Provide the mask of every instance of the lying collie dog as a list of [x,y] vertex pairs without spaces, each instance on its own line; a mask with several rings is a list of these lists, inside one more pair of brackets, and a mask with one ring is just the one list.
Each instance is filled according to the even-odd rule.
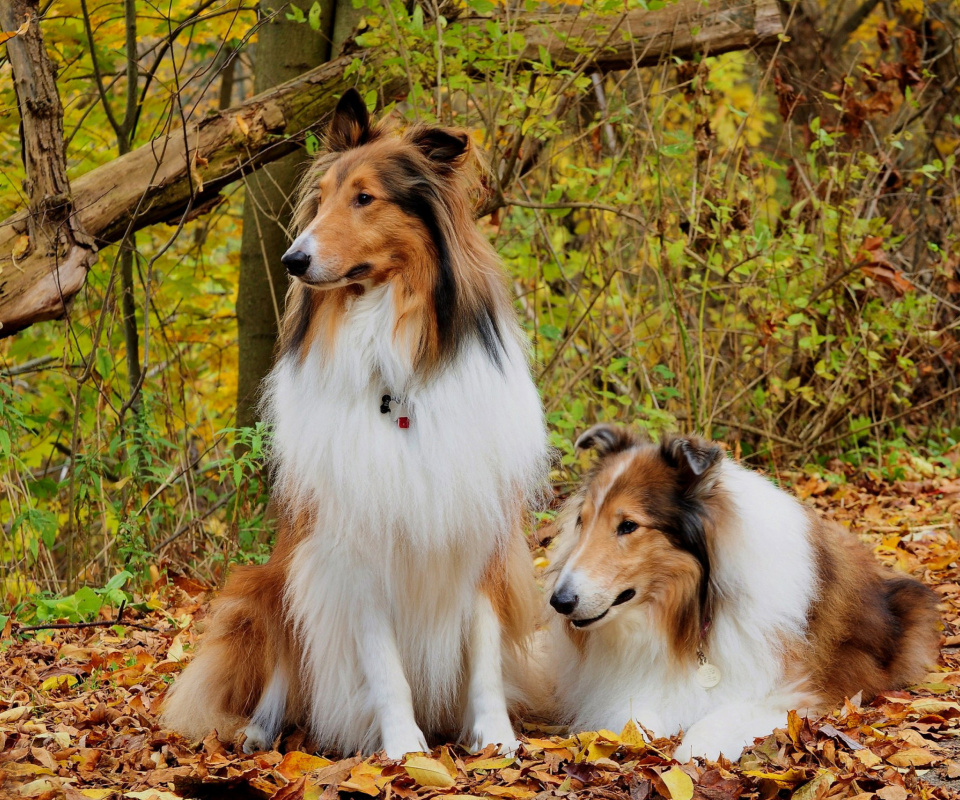
[[693,756],[738,758],[743,747],[785,725],[788,709],[821,710],[862,690],[866,696],[910,683],[937,660],[939,638],[935,595],[918,582],[885,569],[845,529],[821,519],[763,477],[724,458],[719,447],[696,437],[669,437],[658,446],[643,442],[625,429],[599,424],[579,437],[577,448],[594,448],[600,456],[581,489],[561,512],[550,603],[556,611],[548,633],[549,670],[555,676],[557,715],[576,729],[619,731],[631,717],[659,737],[685,732],[674,758],[685,762]]
[[245,750],[268,748],[285,724],[301,724],[321,748],[348,753],[384,750],[391,757],[427,749],[427,735],[458,738],[469,746],[516,745],[506,701],[511,689],[504,670],[521,652],[535,619],[538,597],[522,527],[529,503],[542,493],[548,462],[542,406],[530,375],[525,344],[496,255],[473,222],[471,196],[478,174],[470,140],[463,132],[419,126],[400,136],[371,125],[362,98],[349,90],[334,111],[326,153],[306,177],[295,222],[300,232],[282,260],[292,276],[277,364],[266,382],[266,415],[273,425],[274,501],[280,513],[276,547],[268,564],[235,569],[217,603],[197,653],[168,696],[164,723],[194,738],[216,729],[225,739],[245,733]]

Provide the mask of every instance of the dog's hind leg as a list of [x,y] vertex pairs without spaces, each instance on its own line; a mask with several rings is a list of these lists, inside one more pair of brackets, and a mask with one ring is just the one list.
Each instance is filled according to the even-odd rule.
[[281,730],[285,716],[289,683],[286,675],[281,666],[277,665],[274,669],[266,688],[244,732],[246,737],[243,746],[244,752],[248,754],[269,749]]
[[491,743],[498,744],[504,753],[511,754],[515,752],[518,745],[509,717],[504,690],[501,642],[502,632],[499,618],[488,596],[481,591],[476,599],[469,644],[470,673],[468,689],[466,723],[466,739],[469,747],[479,750]]

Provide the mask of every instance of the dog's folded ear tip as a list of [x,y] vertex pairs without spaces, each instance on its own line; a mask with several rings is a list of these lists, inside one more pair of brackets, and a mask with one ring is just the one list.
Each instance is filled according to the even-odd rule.
[[470,137],[465,131],[440,127],[419,127],[412,130],[409,135],[411,140],[430,161],[438,165],[450,165],[457,161],[466,153],[470,146]]
[[595,449],[600,456],[626,449],[636,444],[637,440],[635,435],[632,431],[625,427],[608,423],[598,423],[581,434],[574,443],[575,449],[580,450]]
[[671,450],[680,468],[694,478],[700,478],[708,472],[723,459],[723,450],[718,444],[695,435],[688,435],[684,436],[677,436],[665,444]]

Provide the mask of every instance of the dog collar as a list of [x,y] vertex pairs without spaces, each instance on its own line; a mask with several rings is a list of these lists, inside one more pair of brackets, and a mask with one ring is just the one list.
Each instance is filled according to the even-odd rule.
[[391,421],[396,422],[398,428],[403,429],[409,429],[410,425],[410,417],[405,404],[398,398],[393,397],[388,394],[384,394],[381,399],[380,414],[390,414]]

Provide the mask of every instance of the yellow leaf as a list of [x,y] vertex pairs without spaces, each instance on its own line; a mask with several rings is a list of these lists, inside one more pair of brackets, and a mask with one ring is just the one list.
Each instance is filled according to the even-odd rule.
[[41,778],[23,785],[18,788],[18,794],[23,797],[31,797],[48,796],[61,790],[61,784],[59,780],[55,778]]
[[29,714],[32,710],[32,706],[26,706],[16,707],[0,712],[0,723],[10,723],[18,721]]
[[439,759],[449,774],[455,778],[458,774],[456,765],[448,747],[445,746],[440,749]]
[[795,745],[800,745],[800,735],[802,728],[802,720],[795,710],[791,710],[788,714],[788,734]]
[[819,772],[817,776],[807,783],[799,787],[792,796],[792,800],[816,800],[817,797],[824,796],[827,790],[835,780],[836,776],[828,770],[824,769]]
[[[801,769],[789,769],[781,773],[767,772],[759,770],[748,770],[743,772],[744,775],[754,778],[775,781],[779,786],[790,787],[795,785],[806,777],[805,771]],[[858,753],[862,751],[855,751]]]
[[562,750],[578,744],[577,740],[573,738],[558,740],[534,738],[527,738],[524,743],[528,750]]
[[414,756],[409,758],[404,762],[403,766],[409,776],[415,780],[419,785],[427,787],[448,788],[454,786],[456,782],[455,777],[450,774],[444,764],[439,760],[423,756]]
[[898,752],[885,759],[891,764],[898,767],[921,766],[926,766],[938,760],[938,757],[925,748],[911,747]]
[[98,789],[94,788],[95,789],[84,789],[80,790],[80,794],[93,800],[103,800],[117,793],[115,789],[106,789],[102,788]]
[[910,703],[910,707],[921,714],[938,714],[948,710],[955,710],[960,711],[960,704],[953,702],[929,698],[920,698]]
[[48,692],[58,689],[71,687],[80,682],[75,675],[57,675],[49,678],[43,681],[40,687],[41,691]]
[[47,775],[55,774],[48,768],[28,763],[6,762],[3,767],[3,771],[11,777],[20,778],[24,778],[28,776]]
[[145,789],[147,790],[125,792],[124,797],[131,798],[135,800],[182,800],[179,796],[171,792],[156,790],[158,789]]
[[469,762],[465,764],[467,770],[471,772],[477,770],[498,770],[510,766],[515,763],[515,758],[511,757],[501,757],[497,758],[482,759],[477,761]]
[[[29,248],[30,241],[28,236],[26,234],[22,234],[16,239],[13,247],[11,253],[15,260],[23,256]],[[6,34],[0,34],[1,37]]]
[[585,760],[590,761],[597,761],[601,759],[608,759],[619,747],[619,743],[603,741],[599,738],[591,743],[587,748],[585,754]]
[[691,800],[694,791],[693,782],[689,775],[678,766],[675,766],[660,776],[669,791],[671,800]]
[[590,747],[596,740],[599,734],[596,732],[584,732],[575,736],[575,744],[579,744],[581,749],[575,754],[575,763],[583,762],[587,756],[587,753]]
[[324,758],[297,751],[287,752],[275,771],[289,781],[292,781],[307,774],[327,766],[334,762]]
[[645,748],[646,743],[639,728],[632,718],[626,724],[620,734],[619,739],[625,745],[636,748]]

